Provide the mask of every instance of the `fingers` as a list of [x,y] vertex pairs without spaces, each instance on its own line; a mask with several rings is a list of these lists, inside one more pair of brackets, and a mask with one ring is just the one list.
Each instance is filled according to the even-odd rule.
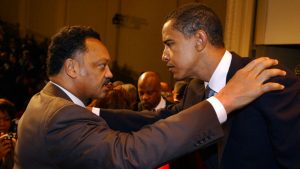
[[16,143],[16,139],[14,138],[12,138],[12,143],[13,149],[15,147]]
[[272,77],[279,76],[285,76],[286,74],[286,72],[282,70],[274,68],[275,69],[266,69],[261,72],[257,77],[256,79],[257,79],[259,83],[263,83],[264,82]]
[[270,83],[263,84],[261,89],[262,93],[262,94],[268,92],[278,90],[280,90],[284,89],[284,86],[278,83],[268,82]]
[[4,141],[0,143],[0,147],[2,148],[0,148],[3,153],[5,154],[10,151],[11,147],[12,149],[12,144],[10,142]]
[[273,65],[272,64],[276,63],[276,60],[268,58],[269,57],[261,57],[256,59],[255,59],[246,65],[243,69],[246,71],[250,71],[259,66],[261,66],[265,64],[267,65],[269,64]]
[[265,69],[278,64],[278,60],[272,59],[265,57],[260,58],[256,59],[249,63],[250,64],[249,67],[249,71],[251,71],[251,73],[254,77],[261,73]]

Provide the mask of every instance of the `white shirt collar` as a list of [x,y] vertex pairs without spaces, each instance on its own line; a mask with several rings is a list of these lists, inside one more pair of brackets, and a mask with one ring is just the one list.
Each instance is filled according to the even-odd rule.
[[72,101],[76,104],[82,107],[85,107],[84,103],[74,95],[68,91],[64,88],[57,84],[51,81],[49,82],[55,85],[65,92]]
[[155,107],[155,111],[157,111],[159,109],[165,108],[166,107],[166,103],[165,99],[161,96],[161,98],[159,104]]
[[229,70],[230,65],[232,58],[232,57],[231,53],[226,50],[220,62],[214,72],[208,83],[207,82],[205,82],[205,86],[207,86],[207,84],[209,84],[210,88],[217,92],[219,92],[226,84],[226,80],[227,74]]

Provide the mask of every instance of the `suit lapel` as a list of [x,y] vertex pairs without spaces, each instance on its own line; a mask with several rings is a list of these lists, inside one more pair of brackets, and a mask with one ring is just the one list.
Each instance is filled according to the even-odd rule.
[[191,79],[186,89],[185,90],[183,99],[182,103],[183,105],[183,109],[185,109],[205,99],[205,91],[204,82],[198,79]]
[[247,65],[251,59],[249,58],[243,58],[235,53],[233,52],[231,52],[232,56],[232,59],[229,69],[226,79],[226,83],[230,80],[237,71]]
[[[235,113],[231,113],[228,117],[227,121],[223,124],[222,123],[222,127],[224,131],[224,136],[222,140],[218,143],[218,157],[219,169],[221,163],[223,154],[226,147],[226,144],[228,140],[231,128],[232,122],[233,122]],[[251,59],[247,58],[243,58],[236,54],[237,53],[232,52],[232,59],[226,79],[226,83],[232,78],[237,71],[247,65]]]
[[49,81],[43,89],[42,92],[46,93],[45,94],[57,97],[63,98],[72,102],[72,101],[65,92],[64,92],[58,87],[52,83],[50,82]]

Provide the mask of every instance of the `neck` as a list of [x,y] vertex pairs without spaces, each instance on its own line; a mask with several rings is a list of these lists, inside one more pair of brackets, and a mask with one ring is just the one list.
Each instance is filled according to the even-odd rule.
[[201,66],[198,67],[198,73],[199,73],[197,78],[207,82],[209,81],[214,72],[222,58],[225,53],[226,49],[224,48],[217,48],[210,46],[208,50],[204,53],[205,56],[203,57],[204,59],[200,61],[201,65]]
[[55,75],[57,76],[53,76],[49,77],[49,81],[50,80],[60,86],[65,89],[69,92],[71,93],[79,99],[86,105],[88,101],[89,100],[82,97],[80,97],[80,93],[77,92],[80,90],[76,90],[76,87],[72,80],[70,80],[60,77],[60,75]]

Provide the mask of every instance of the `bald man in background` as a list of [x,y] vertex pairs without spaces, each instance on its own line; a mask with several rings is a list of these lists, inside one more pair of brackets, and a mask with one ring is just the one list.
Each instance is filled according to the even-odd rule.
[[156,72],[148,71],[146,72],[145,72],[139,77],[138,82],[138,93],[140,100],[140,102],[138,106],[138,110],[140,111],[145,110],[156,111],[159,109],[166,108],[167,106],[173,104],[161,96],[161,80],[159,76]]

